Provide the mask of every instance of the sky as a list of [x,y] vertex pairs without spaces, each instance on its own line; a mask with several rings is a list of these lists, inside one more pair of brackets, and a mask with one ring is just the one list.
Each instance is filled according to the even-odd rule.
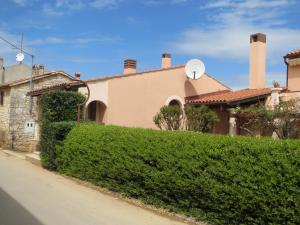
[[[34,64],[44,64],[47,70],[63,70],[72,75],[76,72],[80,72],[83,79],[94,77],[121,74],[123,70],[123,60],[129,58],[136,59],[138,71],[160,68],[161,64],[161,54],[167,52],[172,54],[172,65],[185,64],[189,59],[196,58],[201,59],[205,64],[207,73],[234,89],[246,88],[248,84],[249,64],[249,38],[250,34],[261,32],[267,34],[267,81],[270,86],[275,79],[285,86],[286,67],[283,61],[283,56],[287,53],[300,47],[300,0],[217,0],[213,1],[205,0],[1,0],[0,9],[0,35],[20,47],[22,32],[24,36],[23,48],[34,55]],[[0,57],[4,58],[6,66],[15,64],[15,56],[18,51],[0,40]],[[26,56],[25,63],[30,64],[31,58]]]

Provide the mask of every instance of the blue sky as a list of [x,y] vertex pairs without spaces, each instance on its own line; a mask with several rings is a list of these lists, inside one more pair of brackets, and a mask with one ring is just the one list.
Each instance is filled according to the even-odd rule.
[[[235,89],[247,87],[248,83],[248,75],[249,35],[253,33],[262,32],[267,34],[267,77],[269,85],[274,80],[278,80],[284,86],[285,74],[285,67],[282,56],[288,52],[300,47],[300,1],[296,0],[218,0],[214,1],[202,0],[51,0],[6,0],[1,2],[0,13],[0,35],[19,45],[22,32],[24,35],[24,47],[36,56],[35,63],[45,65],[47,69],[52,70],[62,69],[71,74],[80,71],[83,78],[122,73],[123,60],[127,58],[138,59],[138,71],[159,68],[161,61],[161,53],[166,52],[172,53],[173,64],[183,64],[192,58],[202,59],[206,65],[206,72]],[[4,57],[6,65],[15,64],[15,50],[11,49],[4,43],[0,41],[0,56]],[[31,63],[28,57],[26,63]]]

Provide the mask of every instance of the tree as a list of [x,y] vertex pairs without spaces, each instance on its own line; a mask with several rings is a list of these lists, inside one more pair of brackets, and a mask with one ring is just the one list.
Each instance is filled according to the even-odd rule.
[[297,125],[297,121],[299,117],[298,100],[294,99],[286,101],[280,99],[279,104],[275,106],[271,109],[266,107],[262,104],[253,105],[247,108],[243,109],[236,110],[240,124],[241,124],[240,128],[246,131],[251,135],[257,134],[261,135],[265,133],[271,133],[275,132],[278,138],[282,139],[293,138],[297,137],[298,129]]
[[202,132],[212,132],[213,126],[217,121],[218,123],[218,117],[216,113],[208,107],[206,106],[195,107],[193,106],[188,106],[184,108],[185,114],[185,122],[186,130]]
[[160,112],[156,114],[154,118],[153,119],[154,123],[162,130],[162,129],[171,130],[179,130],[182,126],[183,116],[183,112],[180,106],[164,106],[160,108]]

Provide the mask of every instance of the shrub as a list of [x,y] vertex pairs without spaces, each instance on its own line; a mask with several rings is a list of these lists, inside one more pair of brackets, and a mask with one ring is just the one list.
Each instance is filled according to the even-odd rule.
[[66,136],[70,131],[77,123],[75,122],[70,121],[68,122],[60,122],[48,123],[47,126],[43,126],[41,134],[41,140],[40,142],[42,151],[41,152],[40,157],[41,155],[41,160],[43,167],[44,167],[51,170],[56,170],[57,168],[56,158],[57,156],[57,149],[58,145],[60,145]]
[[182,126],[183,116],[183,112],[180,106],[164,106],[160,108],[160,112],[156,114],[153,120],[159,129],[174,130],[179,130]]
[[[40,143],[41,149],[41,157],[42,165],[46,168],[53,170],[57,168],[56,161],[57,150],[56,147],[65,137],[70,130],[74,127],[76,123],[71,121],[76,121],[77,117],[77,108],[78,104],[83,103],[85,98],[81,93],[76,92],[64,91],[59,90],[45,93],[42,96],[42,123]],[[62,121],[69,121],[71,122],[60,122]],[[83,114],[81,110],[81,118]]]
[[147,203],[166,208],[172,211],[183,213],[214,224],[300,224],[300,141],[290,141],[274,140],[267,138],[235,137],[201,134],[193,132],[176,132],[94,125],[78,125],[71,131],[64,142],[59,159],[58,169],[61,172],[122,193],[128,196],[140,199]]
[[[42,96],[42,122],[45,123],[51,122],[70,121],[76,121],[77,119],[77,105],[84,102],[85,96],[78,92],[64,91],[58,90],[60,91],[53,91],[45,93]],[[83,114],[81,110],[81,118]]]
[[204,132],[202,133],[212,132],[213,127],[216,122],[218,122],[218,117],[216,113],[208,107],[206,106],[195,107],[193,106],[188,106],[184,108],[186,120],[185,124],[186,126],[186,130]]
[[271,133],[275,132],[278,138],[283,139],[293,138],[297,138],[298,134],[298,122],[300,117],[298,104],[300,99],[293,99],[286,101],[280,100],[279,104],[275,105],[272,109],[268,108],[261,104],[253,105],[244,109],[237,111],[241,125],[241,129],[243,129],[252,135],[256,134],[258,131],[261,134],[267,133]]

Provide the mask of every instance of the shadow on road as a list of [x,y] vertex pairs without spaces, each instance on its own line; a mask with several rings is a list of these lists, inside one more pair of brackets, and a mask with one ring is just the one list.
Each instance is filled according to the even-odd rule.
[[0,189],[0,225],[43,225],[39,220],[34,217],[31,213],[22,206],[10,196],[1,188]]

